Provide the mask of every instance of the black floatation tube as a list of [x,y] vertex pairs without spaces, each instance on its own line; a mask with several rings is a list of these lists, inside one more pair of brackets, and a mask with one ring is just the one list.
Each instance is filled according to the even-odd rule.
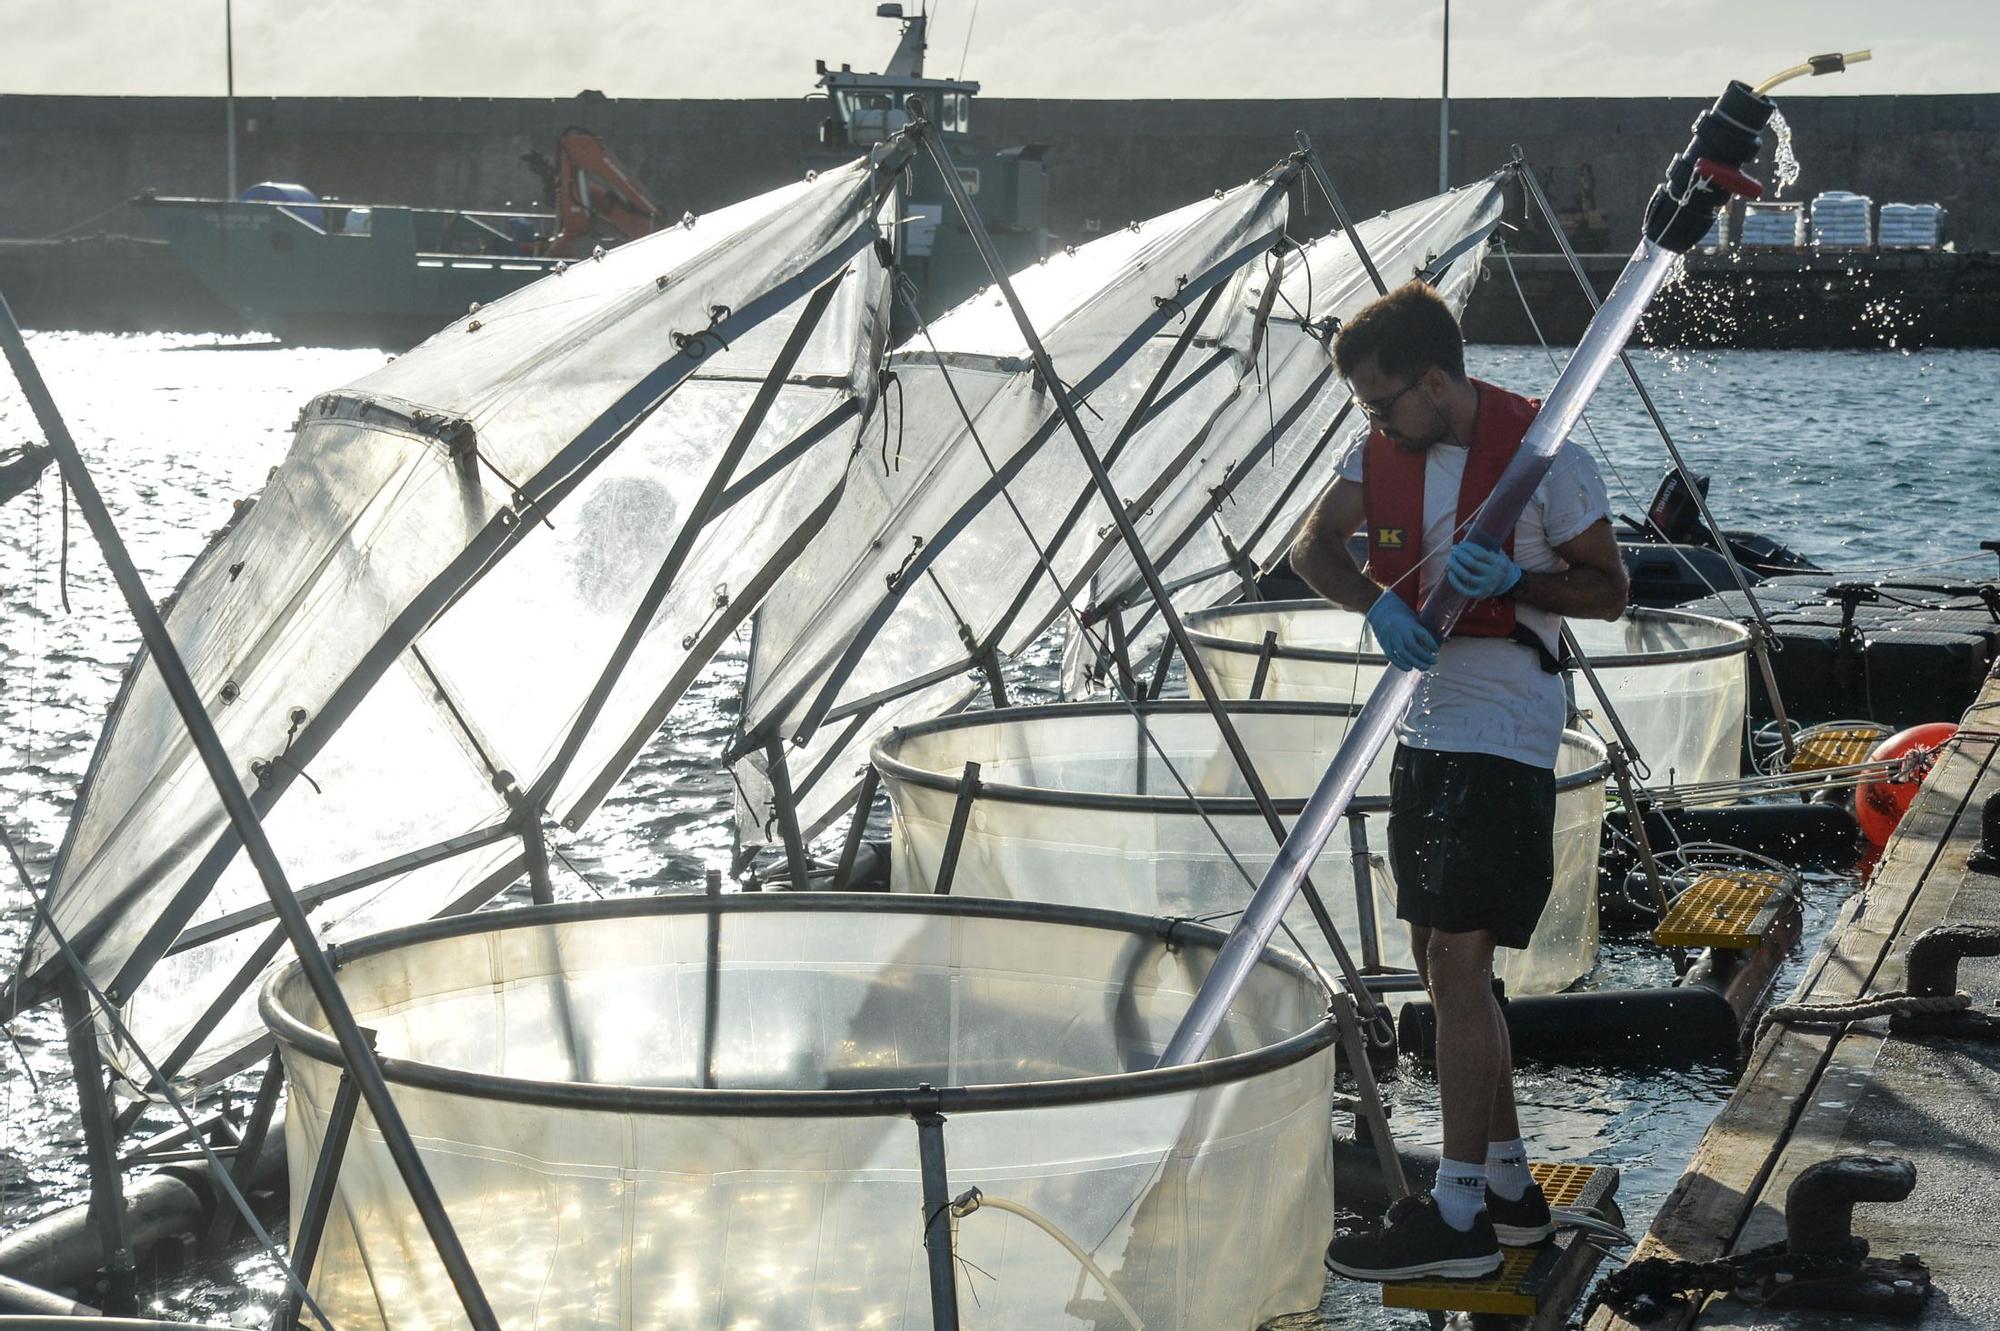
[[[1798,938],[1802,912],[1794,895],[1776,917],[1755,950],[1704,949],[1683,980],[1672,986],[1573,992],[1501,1000],[1515,1057],[1557,1064],[1627,1061],[1672,1064],[1734,1064],[1741,1054],[1741,1037],[1768,1001],[1779,968]],[[1407,1002],[1399,1015],[1398,1038],[1402,1052],[1429,1063],[1436,1055],[1435,1016],[1429,1001]]]
[[[1698,118],[1688,147],[1672,160],[1646,211],[1645,233],[1493,489],[1466,539],[1497,550],[1513,531],[1526,505],[1676,261],[1704,236],[1718,210],[1735,195],[1760,196],[1763,189],[1741,169],[1754,156],[1775,106],[1742,83],[1731,83],[1721,98]],[[1253,971],[1316,860],[1359,789],[1361,780],[1415,695],[1418,674],[1392,668],[1384,673],[1224,945],[1162,1057],[1162,1066],[1189,1064],[1203,1058],[1237,993]],[[1447,637],[1470,601],[1442,579],[1423,600],[1419,619],[1440,641]]]

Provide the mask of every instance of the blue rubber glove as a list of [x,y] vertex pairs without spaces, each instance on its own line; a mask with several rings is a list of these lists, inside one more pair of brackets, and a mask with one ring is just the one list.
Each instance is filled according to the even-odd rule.
[[1437,662],[1438,640],[1419,620],[1413,610],[1394,591],[1385,591],[1366,614],[1366,621],[1376,640],[1394,668],[1402,670],[1428,670]]
[[1456,590],[1473,599],[1491,598],[1505,595],[1519,583],[1524,571],[1503,551],[1465,541],[1457,544],[1449,552],[1446,569],[1448,581]]

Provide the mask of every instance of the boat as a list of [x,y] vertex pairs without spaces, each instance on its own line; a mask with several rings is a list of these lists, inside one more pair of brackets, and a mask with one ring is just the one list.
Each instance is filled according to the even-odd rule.
[[[409,348],[452,320],[565,267],[673,221],[594,134],[573,126],[560,136],[553,163],[537,152],[524,157],[555,211],[426,208],[321,199],[303,185],[265,182],[230,200],[145,194],[132,202],[152,237],[165,242],[196,283],[229,311],[235,324],[303,345]],[[890,137],[921,108],[950,142],[963,180],[1010,270],[1049,253],[1041,144],[981,153],[971,143],[977,81],[928,77],[923,73],[929,17],[889,3],[876,12],[900,23],[899,45],[882,73],[819,64],[817,85],[825,107],[818,146],[800,165],[805,170],[831,169]],[[898,194],[898,222],[891,232],[899,272],[916,287],[915,303],[926,317],[950,308],[983,281],[984,270],[961,222],[945,216],[948,198],[929,163],[915,163]],[[914,325],[898,299],[892,321],[899,336]]]
[[237,200],[144,195],[132,202],[137,212],[201,285],[232,311],[244,327],[272,331],[282,340],[309,345],[406,347],[422,340],[446,322],[589,255],[591,248],[648,233],[664,223],[664,216],[593,134],[572,126],[559,139],[556,162],[528,155],[557,211],[552,213],[435,209],[323,200],[301,184],[266,182],[251,186]]

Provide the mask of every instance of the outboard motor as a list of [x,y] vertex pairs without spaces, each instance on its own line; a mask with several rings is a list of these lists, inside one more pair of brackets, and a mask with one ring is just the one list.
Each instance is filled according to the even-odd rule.
[[[1699,508],[1679,469],[1669,469],[1663,477],[1649,505],[1647,513],[1652,538],[1679,545],[1708,544],[1706,534],[1702,531]],[[1697,476],[1695,481],[1704,500],[1709,492],[1709,477]]]

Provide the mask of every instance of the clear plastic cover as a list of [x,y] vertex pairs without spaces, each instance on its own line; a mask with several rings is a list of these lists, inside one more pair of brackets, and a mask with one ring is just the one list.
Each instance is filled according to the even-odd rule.
[[[893,805],[891,885],[900,891],[934,892],[966,762],[977,762],[979,783],[949,893],[1037,900],[1179,917],[1224,917],[1244,906],[1278,849],[1207,709],[1193,703],[1148,706],[1138,720],[1121,704],[1089,704],[977,714],[891,733],[876,752]],[[1568,782],[1557,798],[1553,894],[1529,949],[1500,951],[1495,966],[1513,993],[1556,993],[1590,972],[1598,943],[1596,880],[1603,801],[1603,749],[1584,735],[1565,733],[1558,778],[1594,771],[1590,780]],[[1272,798],[1295,808],[1312,792],[1352,719],[1349,709],[1268,704],[1233,704],[1229,714]],[[1332,840],[1312,867],[1312,880],[1357,964],[1372,947],[1385,966],[1410,967],[1408,932],[1395,918],[1395,888],[1387,864],[1386,811],[1362,813],[1373,935],[1362,930],[1355,848],[1346,837]],[[1293,942],[1331,973],[1331,955],[1303,898],[1286,914]],[[1365,778],[1360,794],[1385,802],[1391,757],[1385,751]],[[1174,773],[1203,808],[1189,803]]]
[[[1330,482],[1347,438],[1364,427],[1357,412],[1339,420],[1349,396],[1330,359],[1330,331],[1378,296],[1349,235],[1334,231],[1290,252],[1247,286],[1241,298],[1252,308],[1266,299],[1269,282],[1279,281],[1254,371],[1207,429],[1197,456],[1171,490],[1139,508],[1134,521],[1182,613],[1235,597],[1241,586],[1239,568],[1269,568],[1280,560],[1308,508]],[[1354,229],[1387,284],[1416,274],[1428,274],[1451,309],[1462,311],[1486,253],[1483,237],[1500,216],[1504,196],[1498,180],[1487,180],[1357,222]],[[1123,605],[1132,658],[1143,665],[1165,638],[1129,552],[1120,545],[1093,575],[1083,600],[1094,610]],[[1065,693],[1075,698],[1102,684],[1110,663],[1101,656],[1102,630],[1096,643],[1072,632],[1065,668]]]
[[[868,717],[845,747],[861,751],[907,710],[891,703],[919,687],[949,701],[965,691],[937,680],[970,669],[988,647],[1002,657],[1022,651],[1062,610],[1068,591],[1116,536],[1115,527],[999,293],[988,290],[963,303],[889,357],[896,385],[882,394],[863,449],[853,457],[844,504],[758,611],[743,707],[742,726],[757,748],[770,738],[826,748],[822,727],[840,729],[856,707]],[[1285,190],[1259,180],[1121,230],[1022,270],[1011,279],[1120,494],[1137,497],[1177,482],[1195,421],[1211,418],[1250,370],[1251,308],[1240,296],[1285,223]],[[1212,284],[1224,288],[1212,313],[1160,392],[1174,403],[1133,430],[1114,457],[1111,451]],[[853,787],[846,763],[829,784],[808,779],[818,765],[804,754],[788,762],[804,825],[821,823]],[[751,791],[763,780],[761,757],[739,764],[738,784]],[[739,831],[747,845],[766,836],[755,817]],[[1049,555],[1060,589],[1042,569],[1037,547]]]
[[[1740,774],[1747,699],[1748,633],[1738,624],[1681,611],[1634,607],[1616,621],[1571,619],[1565,622],[1650,771],[1649,782],[1663,786],[1733,779]],[[1260,697],[1329,702],[1365,701],[1385,667],[1361,614],[1320,602],[1255,603],[1200,612],[1188,618],[1191,635],[1220,692],[1226,697],[1251,697],[1265,634],[1278,635]],[[1572,668],[1569,688],[1587,727],[1606,742],[1618,737],[1587,682]]]
[[[167,623],[246,787],[265,803],[264,823],[296,891],[508,822],[523,804],[574,826],[587,816],[689,682],[804,546],[801,537],[838,504],[886,327],[886,281],[874,254],[876,173],[860,161],[582,261],[459,320],[420,347],[303,412],[292,450],[257,500],[198,560],[174,600]],[[249,996],[273,927],[263,886],[229,836],[219,800],[152,665],[143,655],[99,746],[52,892],[52,910],[100,983],[110,984],[157,928],[184,943],[116,994],[149,1054],[194,1080],[228,1071],[261,1035]],[[397,872],[314,904],[314,926],[336,939],[476,903],[509,879],[523,852],[517,835]],[[838,275],[823,311],[704,522],[697,503],[819,285]],[[571,758],[562,750],[648,589],[680,542],[683,561]],[[250,985],[218,1024],[203,1019],[220,994]],[[187,929],[218,929],[234,916],[247,926],[200,942]],[[705,329],[730,317],[746,321],[726,341]],[[138,1075],[129,1051],[112,1044],[110,1058]],[[183,923],[171,904],[185,891],[193,903]],[[51,960],[44,936],[30,964]]]
[[[944,911],[916,913],[879,899],[860,910],[789,909],[721,913],[629,914],[481,930],[350,959],[339,972],[343,993],[386,1057],[546,1083],[805,1092],[1057,1082],[1151,1068],[1214,955],[1208,945],[1166,947],[1152,931]],[[560,1107],[399,1084],[394,1094],[502,1325],[540,1328],[923,1327],[930,1325],[916,1126],[904,1110],[815,1117]],[[948,1114],[943,1128],[951,1197],[971,1189],[1026,1209],[1083,1248],[1149,1329],[1251,1328],[1318,1303],[1334,1216],[1329,1135],[1332,1048],[1205,1089]],[[396,1329],[463,1322],[424,1229],[364,1109],[349,1140],[311,1287],[336,1326]],[[1121,1314],[1054,1236],[1020,1214],[987,1205],[955,1222],[963,1326],[1024,1331],[1115,1325]],[[1251,1052],[1310,1030],[1325,1016],[1325,991],[1305,970],[1266,962],[1231,1013],[1215,1055]],[[287,1043],[292,1220],[296,1227],[339,1082],[339,1068]],[[323,1026],[304,979],[293,969],[274,980],[267,1002],[317,1030]]]

